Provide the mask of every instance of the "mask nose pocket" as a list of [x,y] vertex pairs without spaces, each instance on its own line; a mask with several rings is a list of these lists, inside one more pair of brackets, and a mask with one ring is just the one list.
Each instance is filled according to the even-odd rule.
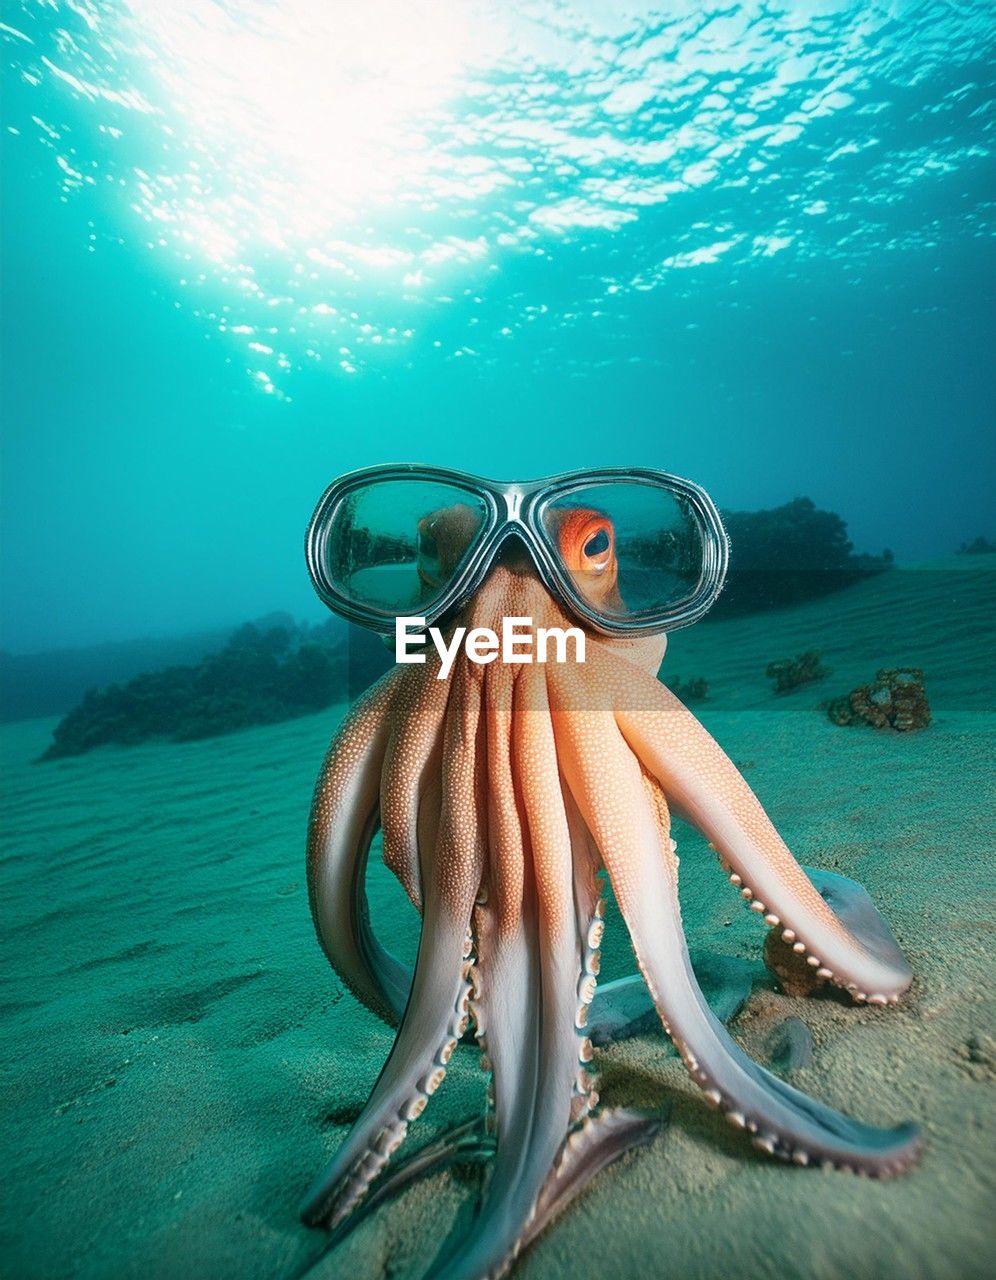
[[504,538],[494,557],[494,565],[503,569],[517,576],[536,576],[536,567],[533,554],[520,534],[513,532]]

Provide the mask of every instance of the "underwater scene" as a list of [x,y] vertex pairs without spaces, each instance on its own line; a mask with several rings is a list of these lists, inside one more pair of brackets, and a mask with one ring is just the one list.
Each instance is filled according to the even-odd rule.
[[0,808],[2,1155],[0,1274],[5,1280],[482,1280],[486,1277],[721,1280],[983,1280],[996,1257],[996,1001],[993,996],[996,541],[995,9],[987,3],[646,3],[635,0],[10,0],[1,13]]

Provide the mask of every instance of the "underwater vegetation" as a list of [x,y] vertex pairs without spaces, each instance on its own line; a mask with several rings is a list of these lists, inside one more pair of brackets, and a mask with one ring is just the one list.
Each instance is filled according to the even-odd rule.
[[[62,715],[81,700],[87,689],[104,687],[113,682],[120,683],[137,675],[175,665],[195,663],[224,647],[234,629],[230,625],[170,636],[146,636],[133,639],[42,650],[29,653],[14,653],[0,649],[0,722],[5,722]],[[254,620],[259,625],[272,625],[290,619],[289,615],[281,613]]]
[[836,724],[843,726],[866,724],[876,728],[891,728],[901,731],[910,731],[926,727],[930,722],[931,714],[924,686],[924,673],[919,667],[879,669],[873,682],[857,687],[847,695],[833,700],[828,707],[829,718]]
[[996,543],[981,535],[979,535],[969,543],[962,543],[957,554],[964,555],[971,555],[996,553]]
[[723,518],[730,541],[730,567],[724,590],[711,611],[713,617],[731,617],[766,609],[787,606],[833,592],[893,565],[892,553],[886,550],[879,556],[855,553],[844,520],[835,513],[819,509],[810,498],[800,497],[779,507],[751,512],[723,511]]
[[766,669],[766,676],[774,682],[774,692],[779,693],[789,692],[801,686],[820,680],[830,673],[828,668],[822,666],[820,651],[810,650],[794,658],[786,658],[769,663]]
[[176,665],[86,693],[81,703],[64,717],[54,731],[52,743],[39,759],[46,760],[77,755],[104,744],[130,745],[154,738],[189,741],[223,734],[254,725],[273,723],[318,711],[340,697],[344,682],[343,661],[336,630],[330,623],[316,628],[277,626],[263,630],[248,622],[233,634],[223,649],[194,665]]
[[667,679],[666,683],[671,692],[686,705],[706,700],[708,696],[708,681],[702,677],[695,677],[684,680],[679,676]]

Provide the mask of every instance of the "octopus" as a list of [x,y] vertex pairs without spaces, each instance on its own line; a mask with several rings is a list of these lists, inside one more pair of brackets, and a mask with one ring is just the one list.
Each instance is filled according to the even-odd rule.
[[[355,1124],[305,1197],[303,1221],[339,1232],[389,1185],[471,1150],[488,1162],[488,1173],[472,1229],[438,1256],[431,1273],[438,1280],[480,1280],[505,1274],[520,1253],[604,1166],[654,1136],[660,1121],[628,1107],[599,1108],[594,1048],[659,1019],[708,1105],[719,1110],[763,1153],[786,1161],[883,1177],[903,1172],[919,1154],[920,1136],[913,1123],[883,1129],[852,1119],[809,1097],[751,1059],[710,1008],[692,969],[681,916],[672,814],[695,826],[716,853],[737,895],[770,929],[764,958],[800,992],[833,985],[859,1004],[893,1005],[911,985],[912,972],[887,924],[861,887],[836,874],[805,869],[796,861],[737,768],[697,719],[657,678],[667,635],[618,638],[589,633],[584,663],[477,664],[460,655],[443,681],[431,650],[422,665],[397,665],[357,702],[331,744],[315,790],[308,837],[308,891],[318,938],[335,971],[361,1003],[397,1029],[392,1049]],[[530,618],[536,628],[577,626],[547,591],[527,554],[510,540],[479,589],[449,624],[495,629],[503,617]],[[459,1126],[428,1147],[406,1172],[392,1157],[440,1085],[461,1042],[476,1043],[491,1079],[481,1128]],[[372,928],[365,884],[369,848],[379,827],[385,861],[422,917],[413,973],[392,955]],[[607,878],[635,952],[639,973],[597,986]],[[605,592],[615,591],[611,564],[583,512],[565,521],[559,535],[567,564],[585,569],[585,547],[599,550]],[[465,537],[460,511],[455,507],[433,515],[436,547]]]

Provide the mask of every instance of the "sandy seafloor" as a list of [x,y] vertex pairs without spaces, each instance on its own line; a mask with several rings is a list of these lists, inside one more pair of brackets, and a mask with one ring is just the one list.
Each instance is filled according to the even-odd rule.
[[[683,901],[691,944],[758,961],[756,990],[732,1030],[764,1062],[775,1027],[791,1014],[806,1021],[816,1042],[813,1063],[790,1077],[802,1089],[869,1122],[921,1121],[928,1141],[920,1167],[890,1183],[785,1165],[763,1157],[705,1105],[658,1033],[600,1052],[603,1101],[672,1109],[666,1132],[601,1175],[516,1265],[521,1280],[566,1276],[633,1277],[984,1277],[996,1272],[996,1027],[994,1023],[994,727],[993,669],[994,557],[962,557],[924,571],[895,571],[812,605],[694,628],[673,637],[664,673],[708,677],[711,698],[694,710],[737,762],[800,860],[860,879],[889,919],[917,971],[914,989],[898,1010],[851,1006],[834,996],[797,1000],[778,993],[759,962],[764,929],[743,906],[699,837],[679,829]],[[308,914],[302,842],[313,779],[342,708],[298,721],[190,745],[154,744],[35,766],[53,721],[4,726],[3,881],[3,1277],[287,1278],[322,1251],[322,1236],[299,1225],[295,1208],[306,1185],[346,1133],[388,1053],[392,1033],[344,992],[318,948]],[[447,1172],[417,1186],[367,1220],[312,1276],[421,1277],[475,1186],[472,1174]],[[927,731],[909,734],[834,727],[816,705],[894,663],[923,665],[935,719]],[[480,1107],[485,1082],[472,1049],[463,1049],[408,1142],[419,1143]],[[776,698],[763,675],[767,661],[818,647],[834,673],[822,683]],[[417,933],[414,914],[378,863],[370,891],[378,929],[410,953]],[[613,977],[633,967],[623,926],[610,912],[603,972]]]

